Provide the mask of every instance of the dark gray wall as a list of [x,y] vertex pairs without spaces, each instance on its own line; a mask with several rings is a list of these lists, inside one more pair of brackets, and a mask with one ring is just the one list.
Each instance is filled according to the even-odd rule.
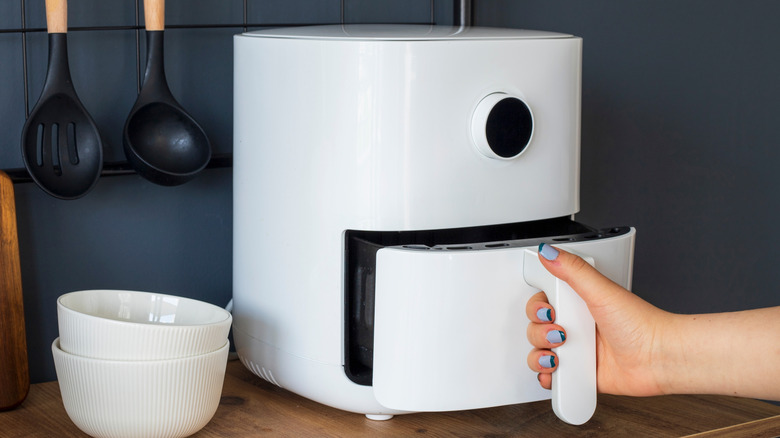
[[631,225],[638,228],[633,291],[665,309],[686,313],[731,310],[780,304],[780,271],[777,267],[780,237],[775,226],[780,212],[780,140],[777,133],[780,122],[780,36],[777,25],[780,2],[701,0],[676,1],[560,0],[553,1],[491,0],[477,2],[476,21],[482,25],[534,28],[571,33],[584,38],[583,83],[582,166],[581,221],[598,226]]
[[[780,58],[776,19],[780,4],[760,1],[556,1],[476,0],[475,23],[479,25],[522,27],[572,33],[584,37],[581,221],[594,226],[632,225],[638,228],[634,291],[661,307],[680,312],[722,311],[778,304],[777,236],[772,228],[779,204],[775,189],[779,187],[777,138]],[[55,298],[64,292],[89,288],[121,288],[162,291],[225,305],[231,296],[231,169],[213,169],[179,188],[158,187],[134,175],[103,178],[91,193],[75,202],[52,199],[31,183],[16,184],[16,190],[30,361],[33,381],[54,379],[49,345],[57,335]],[[175,95],[206,129],[218,154],[232,151],[232,35],[241,28],[201,29],[170,29],[165,33],[168,79]],[[135,97],[137,76],[135,30],[71,31],[69,50],[76,90],[104,133],[106,161],[122,161],[121,130]],[[392,0],[249,0],[247,22],[271,25],[346,22],[452,22],[452,1]],[[0,169],[22,168],[19,144],[25,113],[21,32],[0,32]],[[233,24],[243,22],[242,0],[168,0],[168,24]],[[70,26],[134,26],[136,5],[129,0],[83,0],[70,2]],[[42,86],[46,67],[46,37],[44,32],[27,32],[29,106],[34,105]],[[21,28],[20,0],[0,2],[0,30]],[[26,0],[27,28],[44,28],[43,1]]]

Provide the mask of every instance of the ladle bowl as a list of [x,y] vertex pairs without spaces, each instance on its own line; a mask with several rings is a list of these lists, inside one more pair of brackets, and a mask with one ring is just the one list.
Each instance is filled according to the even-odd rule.
[[131,113],[128,120],[124,138],[126,157],[136,171],[147,179],[158,184],[169,186],[181,184],[191,179],[207,165],[211,157],[210,148],[202,146],[210,144],[206,134],[189,114],[177,107],[164,102],[153,102],[142,106]]
[[191,179],[207,165],[211,157],[211,147],[207,136],[199,125],[174,98],[168,86],[164,69],[164,0],[144,0],[146,29],[147,60],[144,81],[137,99],[126,120],[123,135],[123,146],[128,161],[141,176],[154,183],[167,186],[173,186],[185,183]]

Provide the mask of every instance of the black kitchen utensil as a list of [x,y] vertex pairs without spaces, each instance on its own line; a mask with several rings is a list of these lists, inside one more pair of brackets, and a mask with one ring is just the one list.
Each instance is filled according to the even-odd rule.
[[67,47],[67,0],[46,0],[47,23],[49,44],[47,75],[41,96],[24,126],[22,136],[22,153],[25,165],[33,180],[47,193],[60,199],[76,199],[88,193],[96,183],[102,171],[102,142],[97,126],[80,101],[74,89],[69,69]]
[[174,98],[168,86],[164,70],[164,0],[144,0],[146,32],[147,61],[143,85],[136,101],[128,116],[124,129],[123,140],[125,155],[135,170],[146,179],[157,184],[168,186],[175,186],[189,181],[208,164],[211,156],[211,147],[205,132]]

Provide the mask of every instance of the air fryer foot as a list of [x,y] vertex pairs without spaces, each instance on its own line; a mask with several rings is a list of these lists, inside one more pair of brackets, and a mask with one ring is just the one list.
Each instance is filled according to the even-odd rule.
[[393,418],[393,415],[387,414],[365,414],[366,418],[370,420],[379,421],[384,421],[389,420]]

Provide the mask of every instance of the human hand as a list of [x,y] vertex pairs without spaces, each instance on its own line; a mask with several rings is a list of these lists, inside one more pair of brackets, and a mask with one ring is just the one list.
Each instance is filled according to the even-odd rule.
[[[597,389],[601,392],[621,395],[646,396],[665,394],[719,394],[767,399],[780,401],[780,335],[780,306],[734,312],[684,315],[668,313],[655,307],[608,279],[581,258],[543,243],[540,247],[539,257],[542,264],[551,274],[564,281],[583,298],[596,323]],[[551,374],[557,367],[557,358],[550,348],[565,344],[565,328],[555,324],[555,312],[541,291],[529,300],[525,309],[530,322],[527,332],[528,339],[535,348],[528,356],[528,363],[532,370],[539,372],[539,380],[542,386],[549,389],[552,381]]]
[[[668,324],[673,315],[658,309],[605,277],[581,258],[565,251],[543,244],[540,248],[540,260],[545,268],[553,275],[568,283],[585,301],[596,323],[597,386],[599,392],[639,396],[663,394],[663,373],[666,365],[660,361]],[[558,357],[549,349],[565,344],[565,328],[555,323],[555,312],[543,291],[529,299],[526,308],[527,317],[531,320],[527,332],[528,339],[535,349],[528,354],[528,363],[532,370],[539,372],[539,381],[544,388],[551,389],[552,374],[558,367]]]

